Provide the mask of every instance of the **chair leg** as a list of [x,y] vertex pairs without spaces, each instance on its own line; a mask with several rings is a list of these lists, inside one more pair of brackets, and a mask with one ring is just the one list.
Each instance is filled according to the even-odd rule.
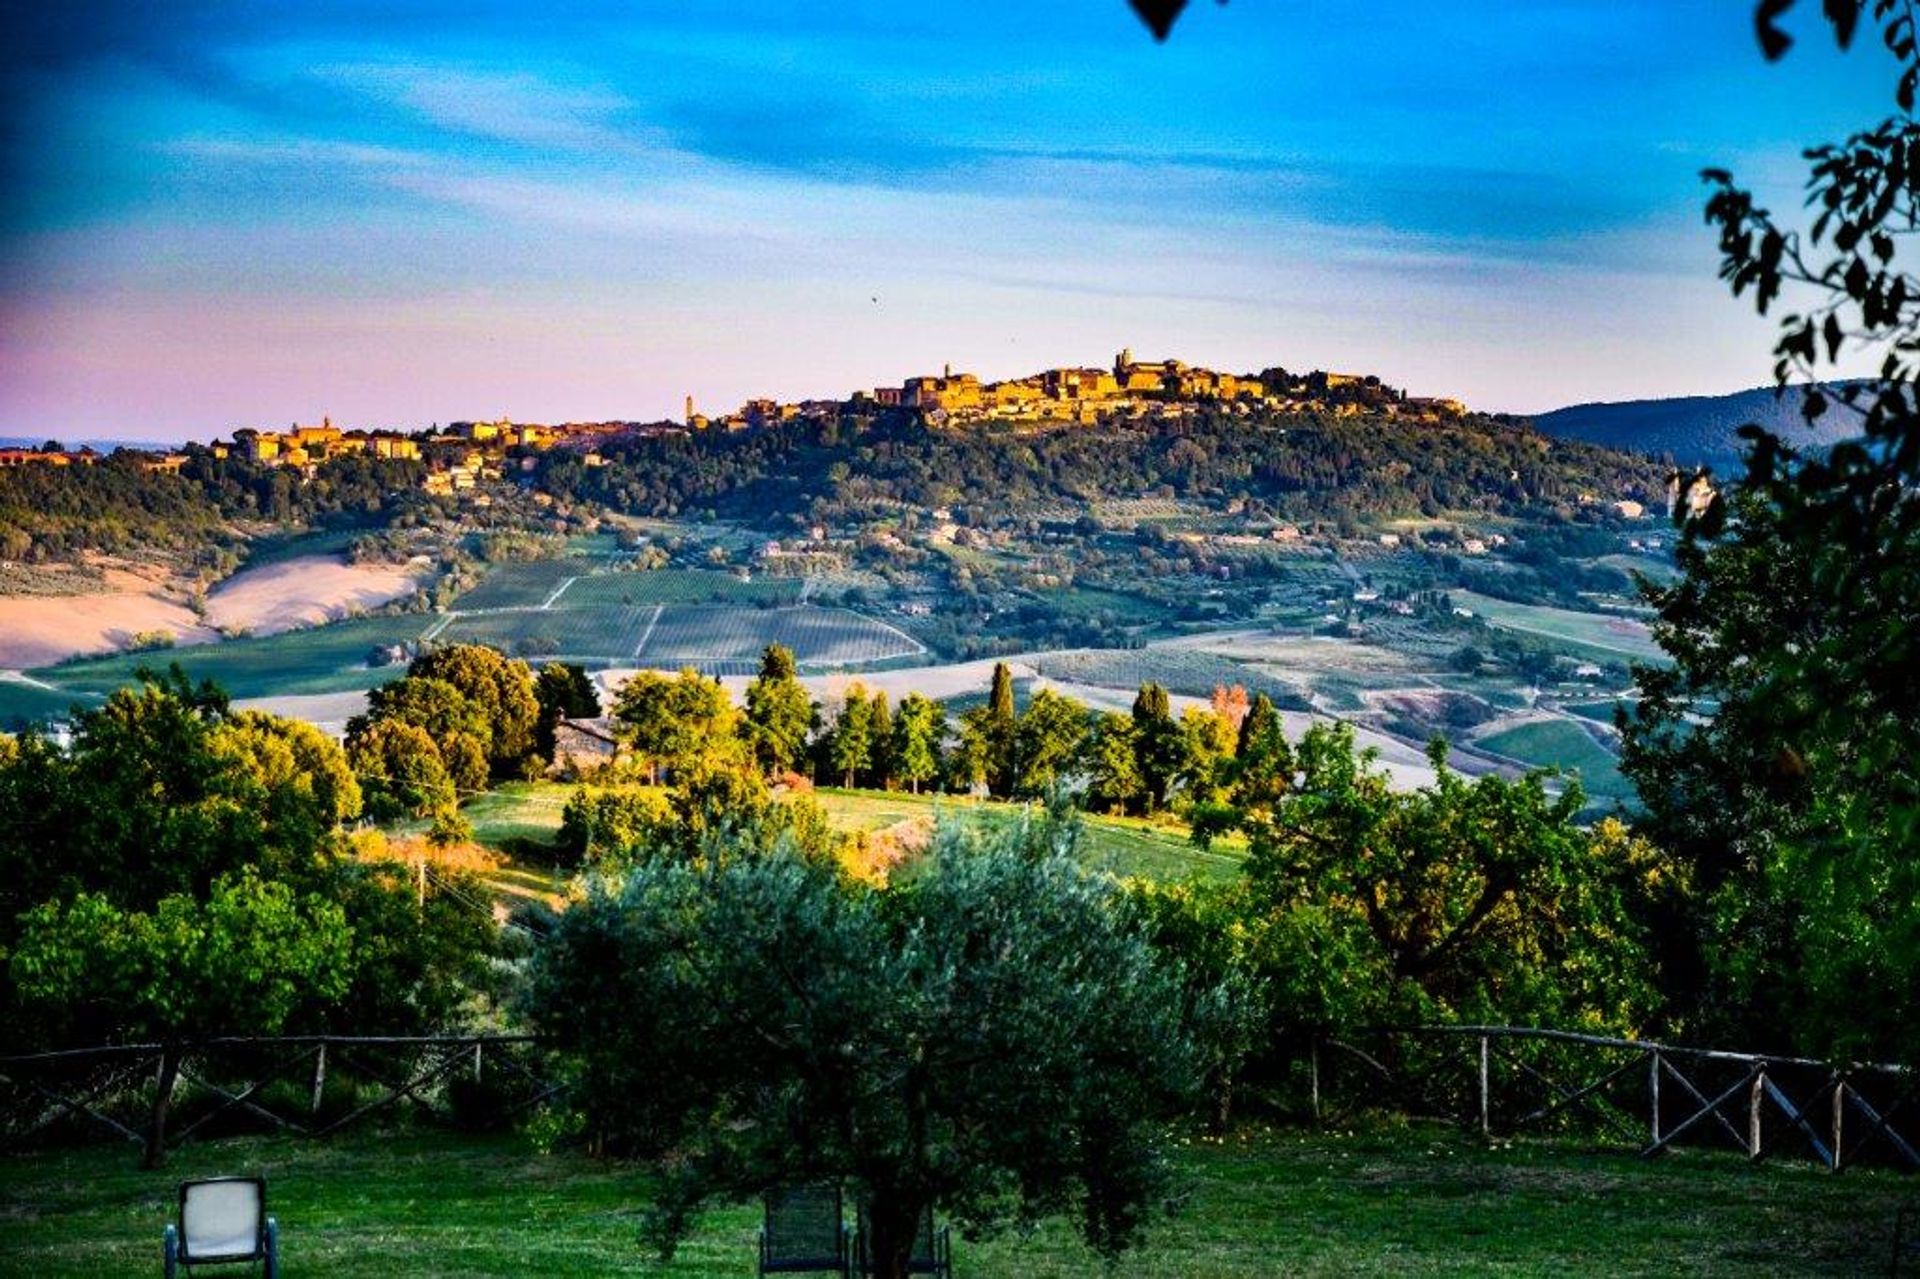
[[178,1236],[176,1227],[170,1224],[165,1227],[163,1245],[164,1273],[165,1279],[176,1279],[178,1271]]
[[278,1279],[277,1220],[270,1215],[265,1222],[265,1279]]

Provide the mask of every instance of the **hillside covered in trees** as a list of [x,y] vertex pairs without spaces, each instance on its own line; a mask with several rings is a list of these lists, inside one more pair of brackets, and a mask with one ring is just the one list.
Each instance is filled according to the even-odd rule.
[[1228,509],[1234,502],[1295,520],[1427,515],[1466,510],[1518,516],[1595,499],[1650,499],[1663,489],[1666,469],[1652,461],[1584,443],[1557,441],[1525,427],[1476,416],[1448,422],[1411,422],[1381,416],[1203,410],[1182,421],[1109,420],[1091,427],[945,429],[928,426],[909,412],[831,421],[801,418],[749,432],[636,437],[602,446],[600,467],[560,450],[541,456],[535,483],[555,498],[586,498],[631,515],[667,516],[703,512],[770,526],[784,518],[850,522],[897,515],[901,508],[984,508],[1018,517],[1104,499],[1161,495]]
[[898,409],[804,417],[746,430],[687,432],[661,425],[605,439],[591,452],[565,447],[515,450],[502,475],[451,498],[423,492],[424,462],[345,457],[301,471],[193,449],[177,472],[149,468],[146,456],[126,450],[89,465],[0,468],[0,558],[49,561],[82,552],[195,551],[240,537],[244,525],[382,527],[454,515],[484,497],[498,522],[497,498],[529,487],[558,510],[599,509],[640,516],[716,516],[774,530],[811,522],[857,525],[913,509],[966,509],[973,524],[1074,510],[1100,500],[1160,497],[1304,522],[1471,512],[1521,517],[1568,510],[1584,500],[1655,499],[1667,478],[1659,463],[1589,444],[1554,440],[1524,426],[1476,416],[1444,421],[1415,421],[1378,414],[1267,410],[1246,414],[1202,406],[1183,419],[1111,419],[1086,427],[931,426],[915,411]]

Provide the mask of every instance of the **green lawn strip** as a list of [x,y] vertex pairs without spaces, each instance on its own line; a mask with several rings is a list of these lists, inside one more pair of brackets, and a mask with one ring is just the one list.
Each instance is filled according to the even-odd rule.
[[511,782],[466,801],[461,810],[474,828],[476,842],[497,849],[512,840],[552,841],[560,829],[564,808],[576,788],[573,784],[550,782]]
[[[1211,851],[1192,846],[1184,830],[1138,819],[1087,816],[1081,858],[1088,864],[1126,876],[1178,881],[1193,876],[1223,880],[1237,873],[1246,852],[1243,839],[1220,840]],[[947,795],[823,788],[811,793],[836,826],[849,831],[874,831],[914,818],[936,816],[1003,824],[1029,811],[1026,806]],[[509,783],[466,802],[462,810],[474,826],[476,841],[499,852],[507,849],[515,839],[549,843],[558,832],[565,804],[576,788],[571,782]],[[517,871],[540,878],[543,889],[550,886],[550,869],[511,862],[505,874]],[[417,833],[422,823],[398,828]]]
[[[1246,849],[1240,841],[1222,841],[1211,851],[1192,846],[1183,829],[1171,829],[1141,820],[1088,815],[1080,854],[1084,862],[1126,877],[1179,880],[1194,876],[1218,880],[1237,874]],[[903,792],[853,791],[827,787],[813,793],[832,820],[846,830],[876,830],[914,817],[938,815],[996,823],[1012,821],[1028,810],[1025,806],[953,796],[914,795]]]
[[[1176,1216],[1151,1223],[1145,1245],[1124,1258],[1119,1273],[1156,1279],[1287,1275],[1853,1274],[1885,1269],[1894,1215],[1913,1183],[1892,1173],[1858,1170],[1836,1178],[1813,1165],[1684,1151],[1655,1162],[1558,1143],[1518,1142],[1489,1147],[1446,1128],[1413,1128],[1353,1133],[1251,1130],[1222,1139],[1175,1138]],[[154,1271],[180,1178],[228,1173],[263,1173],[281,1232],[283,1274],[341,1276],[660,1275],[702,1279],[751,1273],[758,1213],[751,1205],[708,1213],[670,1266],[660,1266],[637,1237],[650,1183],[643,1174],[570,1151],[540,1155],[523,1137],[364,1130],[327,1141],[238,1138],[182,1148],[163,1172],[138,1172],[132,1150],[118,1144],[0,1158],[0,1275],[75,1276]],[[957,1275],[1066,1279],[1100,1271],[1065,1220],[1050,1220],[1031,1233],[955,1242]]]

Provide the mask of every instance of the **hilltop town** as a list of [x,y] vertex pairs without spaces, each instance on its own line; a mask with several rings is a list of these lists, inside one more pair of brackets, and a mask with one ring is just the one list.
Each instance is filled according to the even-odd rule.
[[[935,427],[1004,424],[1016,426],[1094,425],[1114,421],[1179,421],[1205,409],[1248,415],[1260,410],[1322,411],[1342,417],[1365,413],[1433,422],[1463,417],[1468,408],[1456,399],[1412,397],[1371,375],[1317,371],[1297,375],[1278,367],[1242,374],[1221,372],[1176,360],[1142,361],[1123,349],[1109,366],[1054,367],[1018,378],[992,382],[947,367],[938,375],[911,376],[898,386],[856,390],[843,400],[817,399],[788,402],[758,397],[721,416],[700,413],[688,396],[682,421],[541,424],[466,420],[441,429],[412,432],[338,427],[327,417],[318,425],[293,425],[284,430],[241,428],[224,440],[143,454],[139,463],[150,472],[177,472],[199,452],[220,460],[234,455],[259,465],[311,474],[320,464],[347,457],[420,462],[417,485],[431,496],[464,493],[515,468],[534,470],[534,454],[558,447],[572,450],[591,468],[603,463],[598,447],[611,439],[695,433],[751,431],[798,419],[825,420],[906,411]],[[0,448],[0,467],[91,465],[103,456],[91,449]]]

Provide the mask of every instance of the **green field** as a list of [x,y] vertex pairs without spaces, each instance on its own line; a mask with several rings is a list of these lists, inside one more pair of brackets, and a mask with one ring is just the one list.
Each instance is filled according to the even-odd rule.
[[704,570],[660,569],[644,571],[602,573],[581,578],[569,586],[557,602],[572,606],[600,604],[656,605],[661,604],[788,604],[798,601],[804,582],[794,578],[756,576],[744,581],[731,574]]
[[666,606],[638,658],[651,666],[697,665],[704,668],[725,667],[727,673],[746,673],[755,668],[765,646],[776,643],[789,647],[802,667],[857,665],[908,657],[923,650],[899,630],[847,610],[800,606],[778,609],[708,606]]
[[404,673],[404,666],[368,669],[366,662],[372,648],[418,640],[430,621],[419,614],[351,619],[269,637],[236,639],[209,644],[80,660],[31,672],[35,677],[74,691],[103,694],[134,681],[135,670],[143,665],[160,669],[175,661],[194,679],[213,679],[234,698],[347,691],[366,688]]
[[1617,758],[1598,743],[1580,726],[1566,719],[1528,723],[1475,740],[1474,745],[1535,766],[1564,768],[1578,773],[1585,790],[1592,796],[1607,798],[1631,798],[1634,793],[1632,785],[1619,771]]
[[0,679],[0,732],[15,732],[30,726],[66,718],[74,703],[90,703],[91,697],[74,692],[51,691],[11,679]]
[[[1261,1279],[1275,1275],[1843,1275],[1887,1272],[1895,1215],[1914,1192],[1909,1179],[1865,1170],[1834,1177],[1808,1165],[1684,1151],[1655,1162],[1558,1143],[1472,1141],[1450,1127],[1349,1131],[1247,1130],[1219,1140],[1171,1134],[1176,1213],[1150,1222],[1145,1242],[1112,1272],[1149,1279]],[[650,1182],[637,1170],[568,1150],[543,1155],[521,1136],[471,1136],[405,1127],[391,1132],[364,1130],[326,1141],[239,1137],[182,1148],[163,1172],[138,1172],[133,1152],[118,1144],[0,1158],[0,1275],[50,1277],[159,1273],[161,1235],[182,1178],[243,1173],[265,1175],[287,1277],[658,1275],[710,1279],[752,1274],[759,1212],[752,1206],[722,1208],[704,1217],[671,1264],[661,1265],[637,1240]],[[1047,1220],[1034,1231],[974,1241],[955,1231],[955,1274],[966,1279],[1064,1279],[1103,1272],[1064,1219]]]
[[615,663],[631,663],[657,612],[652,608],[614,606],[520,610],[456,615],[436,637],[439,642],[486,644],[515,657],[534,658],[557,656]]
[[[1561,711],[1589,720],[1611,726],[1614,722],[1616,708],[1623,704],[1620,700],[1596,701],[1598,702],[1565,703],[1560,706]],[[1625,704],[1629,706],[1633,704],[1632,699],[1626,699]]]
[[569,579],[591,572],[599,561],[584,557],[568,557],[544,560],[505,563],[494,567],[477,586],[458,597],[453,606],[460,611],[503,608],[537,608]]
[[1570,655],[1602,662],[1627,660],[1666,661],[1665,655],[1654,643],[1644,622],[1612,615],[1594,614],[1546,606],[1518,604],[1458,589],[1450,593],[1455,606],[1468,609],[1489,624],[1548,639]]

